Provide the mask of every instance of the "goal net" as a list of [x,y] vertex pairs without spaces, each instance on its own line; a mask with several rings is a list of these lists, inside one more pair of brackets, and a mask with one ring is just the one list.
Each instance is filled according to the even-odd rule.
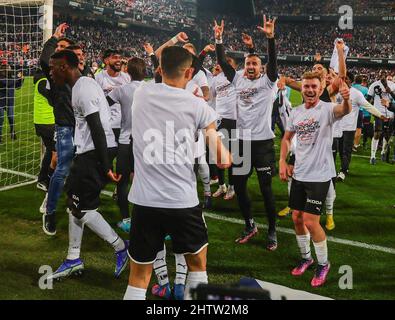
[[35,182],[40,168],[41,150],[41,142],[36,135],[33,121],[34,95],[33,75],[39,65],[39,59],[44,41],[49,38],[52,30],[52,10],[53,0],[48,1],[26,0],[0,0],[0,140],[0,191],[26,185]]

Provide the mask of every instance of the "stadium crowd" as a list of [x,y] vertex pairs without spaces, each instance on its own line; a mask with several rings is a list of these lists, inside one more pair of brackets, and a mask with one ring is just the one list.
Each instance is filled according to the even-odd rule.
[[345,1],[341,0],[327,1],[323,2],[312,0],[302,1],[261,0],[255,0],[255,6],[257,14],[265,14],[270,13],[274,15],[309,15],[313,14],[322,15],[337,15],[340,7],[347,4],[353,8],[354,14],[359,15],[370,15],[368,16],[376,15],[381,16],[394,15],[395,9],[393,1],[383,0],[378,1],[366,0],[349,0]]

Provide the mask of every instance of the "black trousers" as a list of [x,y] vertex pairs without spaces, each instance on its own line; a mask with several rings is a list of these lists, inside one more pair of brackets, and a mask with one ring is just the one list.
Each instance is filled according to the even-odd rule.
[[343,132],[343,136],[339,141],[339,151],[341,159],[341,170],[344,174],[348,173],[351,162],[352,156],[352,149],[354,144],[354,140],[356,131],[345,131]]
[[117,173],[122,175],[120,182],[117,185],[117,203],[121,213],[123,219],[130,218],[130,214],[128,198],[129,185],[130,181],[130,176],[134,169],[134,161],[132,145],[118,144],[117,163]]
[[[242,164],[235,164],[234,175],[235,191],[237,195],[239,206],[246,223],[246,228],[253,228],[253,217],[251,209],[251,201],[248,194],[248,187],[247,189],[248,180],[253,173],[254,167],[256,171],[258,178],[260,190],[264,200],[269,226],[269,233],[275,232],[276,228],[276,216],[275,201],[272,189],[272,178],[276,171],[275,166],[275,157],[274,140],[256,141],[245,141],[239,140],[239,154],[243,159]],[[251,148],[247,154],[244,152],[243,145],[250,142]],[[248,168],[244,174],[239,174],[239,170],[242,166]]]

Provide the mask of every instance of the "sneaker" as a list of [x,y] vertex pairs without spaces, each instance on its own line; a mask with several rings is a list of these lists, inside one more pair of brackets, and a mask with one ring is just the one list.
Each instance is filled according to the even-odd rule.
[[55,236],[56,234],[56,227],[55,214],[50,214],[44,213],[42,217],[43,225],[43,227],[42,227],[45,234],[49,236]]
[[224,198],[225,201],[229,201],[233,200],[236,194],[235,193],[234,187],[232,186],[231,185],[228,189],[228,190]]
[[253,227],[252,229],[245,229],[245,230],[242,234],[235,242],[239,244],[246,244],[251,239],[258,234],[258,230],[257,227]]
[[327,281],[327,277],[331,267],[330,263],[326,264],[328,265],[318,265],[315,275],[311,282],[312,287],[316,288],[319,287],[323,286]]
[[337,177],[337,181],[340,182],[344,182],[346,178],[346,175],[342,172],[340,172]]
[[125,249],[116,253],[116,266],[115,270],[114,275],[116,278],[119,278],[122,273],[126,268],[128,264],[129,260],[128,251],[129,245],[129,241],[124,241],[125,245]]
[[174,287],[174,299],[179,301],[183,301],[184,300],[185,290],[185,285],[181,284],[175,284]]
[[219,181],[218,177],[214,177],[214,178],[210,180],[210,186],[214,185],[219,183]]
[[314,260],[312,259],[302,259],[298,266],[292,270],[291,274],[294,276],[298,277],[303,275],[314,263]]
[[327,215],[326,222],[326,229],[329,231],[331,231],[335,229],[335,224],[333,215],[331,214],[332,215]]
[[279,217],[285,217],[289,215],[291,213],[291,209],[288,207],[284,208],[286,209],[281,210],[278,214]]
[[207,209],[208,210],[212,208],[212,199],[211,195],[209,196],[210,195],[206,195],[205,194],[204,199],[203,209]]
[[224,194],[225,196],[228,190],[226,185],[221,185],[223,186],[219,186],[218,190],[213,194],[213,197],[216,198],[222,197]]
[[170,235],[168,235],[165,237],[165,241],[171,241],[172,240]]
[[48,197],[48,193],[46,193],[45,197],[39,209],[40,213],[42,214],[46,214],[47,204]]
[[266,248],[267,250],[272,252],[277,250],[278,247],[277,236],[276,232],[273,233],[268,235],[268,240]]
[[159,286],[161,285],[157,284],[153,286],[151,291],[154,296],[164,299],[169,300],[171,299],[171,289],[169,283],[164,286]]
[[126,233],[130,233],[131,225],[131,219],[125,219],[122,221],[117,223],[118,228],[119,228],[124,232]]
[[37,184],[37,189],[41,190],[45,192],[48,192],[48,187],[46,182],[44,181],[39,181]]
[[372,165],[376,165],[377,163],[377,162],[376,158],[371,158],[370,163]]
[[83,274],[84,268],[84,264],[82,260],[81,259],[77,259],[75,260],[68,260],[64,261],[60,267],[52,274],[48,276],[48,279],[60,281],[61,280],[75,275],[76,276],[80,276]]

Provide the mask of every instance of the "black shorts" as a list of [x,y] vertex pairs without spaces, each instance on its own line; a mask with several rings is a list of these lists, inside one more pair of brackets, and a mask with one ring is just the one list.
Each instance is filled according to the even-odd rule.
[[49,125],[35,124],[35,129],[37,136],[41,138],[46,149],[50,151],[55,152],[56,151],[55,146],[55,142],[54,138],[55,134],[55,125]]
[[360,110],[359,112],[357,125],[357,129],[362,129],[363,127],[363,122],[364,116],[362,111]]
[[375,133],[381,133],[381,132],[392,135],[392,133],[394,129],[394,120],[392,119],[386,122],[378,118],[376,118],[375,121]]
[[[235,153],[234,158],[235,162],[234,167],[239,169],[242,168],[249,168],[249,172],[248,175],[252,175],[254,167],[258,172],[263,172],[273,177],[276,175],[276,160],[275,155],[274,140],[251,141],[247,141],[239,140],[239,150],[234,152]],[[251,143],[251,148],[244,151],[243,145]],[[237,171],[235,168],[234,174],[237,175],[241,175]],[[241,159],[241,163],[235,163],[240,162],[237,158]]]
[[[74,158],[71,166],[69,175],[66,181],[65,189],[70,200],[72,200],[72,208],[81,211],[97,210],[100,204],[100,196],[101,192],[109,181],[104,171],[100,162],[99,163],[95,150],[81,155],[78,155]],[[113,149],[109,149],[110,158],[113,159],[115,150]]]
[[171,236],[174,254],[197,254],[206,247],[208,246],[208,237],[207,228],[202,211],[199,207],[184,209],[168,209],[154,208],[134,205],[132,216],[132,226],[130,236],[129,256],[135,263],[142,264],[152,264],[155,260],[158,252],[163,250],[164,240],[167,235]]
[[331,181],[325,182],[303,182],[293,179],[292,181],[290,194],[289,205],[291,209],[300,211],[308,213],[315,215],[322,215],[325,203],[328,193]]

